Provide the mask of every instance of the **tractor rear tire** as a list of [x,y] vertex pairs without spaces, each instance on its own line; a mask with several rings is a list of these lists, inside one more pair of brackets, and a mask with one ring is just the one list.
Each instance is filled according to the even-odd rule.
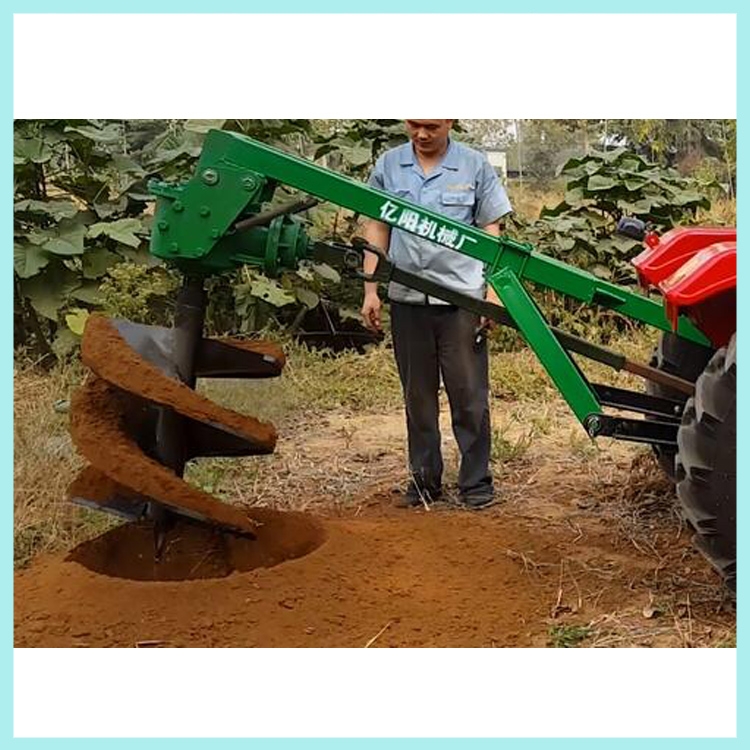
[[736,338],[734,335],[728,346],[716,352],[697,381],[695,396],[688,399],[678,434],[678,449],[676,461],[677,494],[685,517],[695,531],[694,543],[720,574],[731,591],[736,591]]
[[[694,383],[702,373],[714,353],[711,349],[682,338],[673,333],[663,332],[649,362],[651,366]],[[658,463],[670,480],[675,481],[675,462],[676,450],[654,446],[654,450]],[[647,381],[646,390],[651,395],[685,402],[688,397],[684,393],[660,384]]]

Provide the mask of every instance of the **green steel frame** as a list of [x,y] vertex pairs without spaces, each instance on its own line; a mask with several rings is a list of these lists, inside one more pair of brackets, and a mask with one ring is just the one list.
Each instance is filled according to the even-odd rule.
[[[240,234],[233,229],[237,222],[257,213],[272,196],[276,185],[281,183],[474,258],[487,265],[487,278],[537,357],[582,424],[589,429],[602,413],[600,401],[552,330],[522,282],[527,281],[581,301],[613,309],[623,315],[665,331],[673,330],[662,304],[535,251],[530,244],[492,235],[241,135],[224,131],[208,132],[194,178],[182,185],[153,184],[152,190],[160,197],[152,240],[152,254],[183,267],[211,274],[244,262],[262,264],[271,271],[279,266],[275,245],[281,242],[281,266],[292,268],[305,256],[305,243],[285,216],[275,219],[267,229],[257,227]],[[685,317],[679,319],[677,333],[683,337],[708,346],[707,338]]]

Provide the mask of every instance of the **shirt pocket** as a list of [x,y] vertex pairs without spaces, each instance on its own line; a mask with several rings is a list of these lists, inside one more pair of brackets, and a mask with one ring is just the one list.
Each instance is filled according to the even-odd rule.
[[440,195],[440,209],[442,213],[452,218],[458,219],[468,223],[472,222],[474,214],[476,199],[474,191],[443,191]]
[[389,191],[395,197],[409,201],[414,202],[411,190],[408,188],[398,187],[394,187]]

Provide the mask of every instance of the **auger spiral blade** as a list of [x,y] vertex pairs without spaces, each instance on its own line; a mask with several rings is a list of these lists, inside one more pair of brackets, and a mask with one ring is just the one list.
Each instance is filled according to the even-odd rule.
[[90,463],[69,487],[69,499],[78,504],[112,513],[130,520],[154,520],[157,558],[174,514],[250,536],[256,526],[239,507],[226,504],[182,480],[185,463],[192,458],[226,456],[236,457],[266,454],[274,451],[277,436],[274,426],[216,405],[194,390],[197,377],[266,378],[280,375],[284,362],[283,352],[271,343],[204,339],[202,334],[205,299],[201,284],[186,284],[178,300],[174,329],[153,327],[91,315],[82,340],[82,360],[92,373],[72,397],[70,430],[76,447]]

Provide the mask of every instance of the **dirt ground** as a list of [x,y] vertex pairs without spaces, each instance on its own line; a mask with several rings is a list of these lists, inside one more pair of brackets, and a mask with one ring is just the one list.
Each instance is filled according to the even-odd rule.
[[[404,510],[394,508],[395,488],[403,481],[404,424],[400,410],[379,414],[338,413],[306,423],[303,418],[282,427],[276,453],[269,458],[236,460],[223,479],[220,493],[225,499],[253,504],[252,517],[261,524],[257,541],[235,538],[183,523],[171,533],[163,562],[154,564],[151,529],[132,525],[119,526],[63,555],[40,556],[15,575],[15,645],[21,647],[115,646],[120,647],[317,647],[734,646],[735,613],[711,569],[693,549],[674,507],[669,487],[644,449],[607,441],[593,447],[560,402],[497,404],[494,465],[501,502],[481,512],[466,512],[450,500],[428,509]],[[446,421],[444,441],[448,480],[455,476],[458,454]],[[253,471],[258,491],[249,494],[245,477]]]

